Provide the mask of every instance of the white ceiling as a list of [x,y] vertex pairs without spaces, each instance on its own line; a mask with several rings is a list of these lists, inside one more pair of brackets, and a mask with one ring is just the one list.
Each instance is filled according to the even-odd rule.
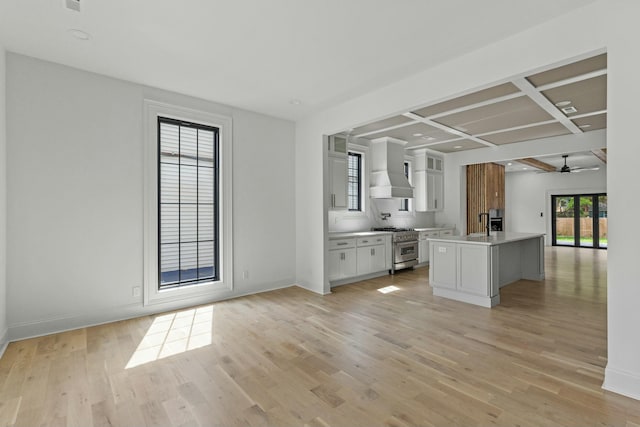
[[[81,0],[81,13],[65,10],[63,0],[0,0],[0,42],[7,50],[123,79],[293,120],[394,81],[445,60],[475,49],[590,3],[596,0],[292,0],[134,0]],[[73,39],[68,29],[80,29],[92,35],[88,41]],[[292,105],[292,99],[300,100],[300,105]]]

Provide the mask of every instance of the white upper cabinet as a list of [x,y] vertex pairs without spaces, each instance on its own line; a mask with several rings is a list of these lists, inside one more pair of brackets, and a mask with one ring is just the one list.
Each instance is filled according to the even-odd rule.
[[416,212],[436,211],[440,211],[444,209],[444,163],[442,158],[432,156],[421,150],[416,150],[415,155],[415,179],[414,204]]
[[427,165],[426,169],[429,171],[443,172],[443,161],[441,158],[429,156],[426,156],[426,161]]
[[346,156],[347,152],[347,140],[345,137],[339,136],[334,135],[329,137],[329,154],[334,155],[341,155]]
[[330,202],[330,209],[347,209],[347,157],[337,157],[329,156],[328,160],[329,162],[329,180]]
[[444,186],[443,175],[439,173],[429,173],[428,171],[427,176],[427,211],[436,211],[443,210],[444,205],[443,196],[444,190]]
[[330,136],[329,141],[328,154],[329,194],[330,198],[329,205],[330,209],[335,210],[346,210],[348,206],[347,201],[348,170],[347,143],[346,138],[338,136]]

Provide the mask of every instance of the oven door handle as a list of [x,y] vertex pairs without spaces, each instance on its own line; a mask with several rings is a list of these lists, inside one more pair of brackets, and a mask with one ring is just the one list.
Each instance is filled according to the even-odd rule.
[[416,240],[414,241],[400,242],[396,242],[395,245],[399,248],[407,247],[417,245],[418,241]]

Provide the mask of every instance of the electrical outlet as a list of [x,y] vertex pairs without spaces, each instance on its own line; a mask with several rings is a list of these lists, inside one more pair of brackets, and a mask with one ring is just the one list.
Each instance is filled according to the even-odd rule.
[[140,297],[141,295],[141,287],[139,286],[135,286],[133,287],[132,288],[132,297]]
[[248,270],[244,270],[246,271],[243,271],[242,276],[244,280],[247,280],[249,278],[249,274]]

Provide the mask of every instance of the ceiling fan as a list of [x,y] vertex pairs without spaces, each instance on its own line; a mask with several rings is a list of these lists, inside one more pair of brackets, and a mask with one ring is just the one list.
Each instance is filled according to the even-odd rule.
[[558,170],[555,172],[566,173],[588,171],[595,170],[599,170],[599,167],[584,168],[580,167],[570,167],[567,165],[567,161],[568,155],[564,154],[566,155],[562,155],[562,156],[564,160],[564,165]]
[[568,155],[567,156],[566,154],[561,156],[564,158],[564,164],[560,170],[561,173],[569,173],[571,172],[571,168],[567,165],[567,161]]

